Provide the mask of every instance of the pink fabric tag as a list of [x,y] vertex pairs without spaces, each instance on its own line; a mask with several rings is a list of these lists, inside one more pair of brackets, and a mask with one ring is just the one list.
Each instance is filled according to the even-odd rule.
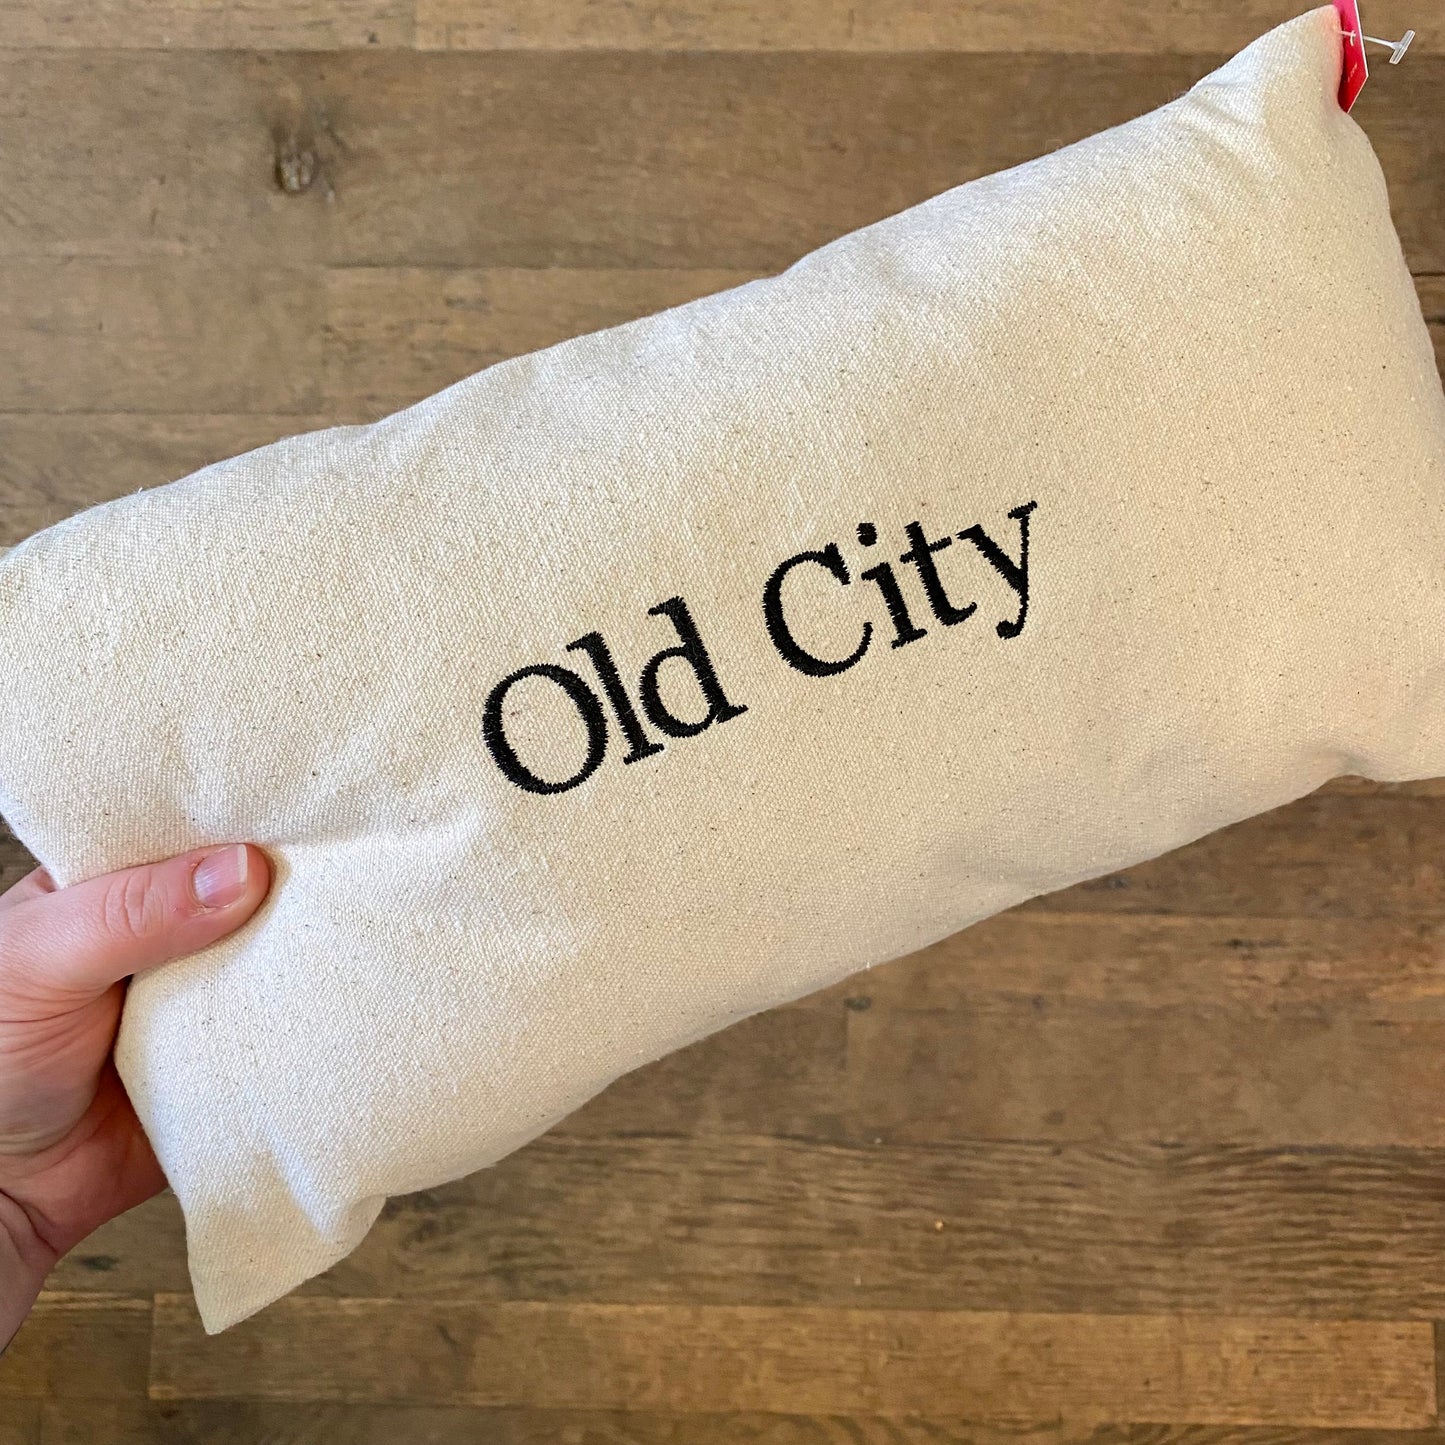
[[1332,0],[1340,18],[1343,48],[1343,59],[1338,96],[1341,107],[1348,113],[1368,77],[1368,70],[1358,0]]

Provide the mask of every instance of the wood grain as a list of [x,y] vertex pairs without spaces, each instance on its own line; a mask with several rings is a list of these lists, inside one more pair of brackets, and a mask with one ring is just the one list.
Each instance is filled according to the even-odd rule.
[[209,464],[296,433],[359,418],[339,413],[235,415],[231,414],[89,413],[40,412],[0,414],[0,547],[6,547],[85,508],[142,488],[164,485]]
[[[6,0],[0,7],[0,46],[243,49],[325,49],[420,46],[438,48],[817,50],[912,50],[1152,53],[1232,51],[1301,10],[1272,0],[1234,0],[1226,5],[1184,0],[1165,9],[1140,0],[1109,0],[1090,6],[1022,0],[907,3],[891,0],[864,7],[838,0],[807,0],[774,8],[745,0],[713,0],[705,5],[670,5],[657,0],[557,0],[546,7],[499,0],[308,0],[288,6],[275,0],[97,0],[83,7],[59,7],[42,0]],[[1442,48],[1445,27],[1433,13],[1403,0],[1373,0],[1368,18],[1375,32],[1392,36],[1414,24],[1419,52]]]
[[[891,1142],[1024,1138],[1077,1142],[1118,1140],[1360,1146],[1445,1146],[1445,1020],[1385,1020],[1344,1007],[1252,1014],[1226,1007],[1165,1006],[984,993],[954,1009],[783,1010],[756,1016],[632,1073],[555,1127],[561,1134],[597,1137],[630,1129],[703,1135],[740,1132],[855,1140],[880,1137]],[[846,1026],[846,1087],[842,1080],[840,1039]]]
[[[1431,1327],[1422,1323],[1267,1319],[694,1306],[482,1304],[292,1297],[219,1337],[206,1338],[185,1296],[157,1297],[151,1396],[162,1399],[213,1396],[244,1382],[248,1396],[271,1399],[524,1404],[540,1408],[719,1410],[908,1414],[927,1410],[1024,1421],[1064,1414],[1076,1420],[1177,1420],[1199,1423],[1401,1428],[1430,1424],[1434,1416],[1434,1348]],[[390,1368],[378,1372],[367,1341],[384,1335],[392,1341]],[[419,1347],[440,1336],[447,1352]]]
[[52,1398],[105,1398],[145,1394],[153,1306],[150,1298],[111,1294],[43,1292],[21,1332],[0,1358],[0,1400]]
[[[750,0],[714,0],[704,5],[671,5],[649,0],[568,0],[536,7],[500,0],[416,0],[417,44],[426,47],[493,48],[759,49],[1018,51],[1149,53],[1232,51],[1306,7],[1280,5],[1277,0],[1237,0],[1224,4],[1182,0],[1165,7],[1138,0],[1109,0],[1093,5],[1051,3],[1047,0],[1005,0],[1001,3],[889,0],[865,6],[838,0],[803,0],[784,6],[762,6]],[[1430,9],[1401,0],[1373,0],[1368,16],[1373,33],[1392,36],[1413,24],[1421,51],[1445,46],[1445,26]]]
[[63,264],[0,262],[0,328],[14,342],[14,364],[0,370],[0,409],[11,411],[135,411],[316,412],[320,403],[321,342],[324,311],[316,275],[304,271],[235,269],[176,256],[161,264],[73,261]]
[[[912,1418],[729,1412],[716,1414],[595,1410],[540,1410],[510,1407],[347,1405],[264,1401],[60,1401],[45,1405],[43,1445],[258,1445],[513,1445],[951,1445],[1018,1445],[1019,1428],[934,1416]],[[1084,1445],[1095,1426],[1036,1425],[1028,1428],[1029,1445]],[[1439,1436],[1415,1430],[1399,1445],[1441,1445]],[[1141,1444],[1168,1445],[1158,1427],[1140,1427]],[[1301,1445],[1312,1445],[1315,1435],[1299,1435]],[[1318,1445],[1329,1445],[1330,1437],[1320,1431]],[[1,1427],[0,1445],[12,1445]],[[27,1436],[14,1445],[34,1445]]]
[[[86,256],[128,260],[200,252],[290,268],[312,261],[340,265],[778,269],[820,244],[974,177],[1007,167],[1139,114],[1178,95],[1223,57],[1019,54],[1006,65],[982,54],[487,52],[474,53],[13,51],[0,57],[0,195],[0,259]],[[1445,56],[1419,55],[1355,107],[1381,156],[1412,270],[1445,273]],[[308,157],[291,165],[295,193],[278,184],[278,156]],[[70,99],[88,97],[78,116]]]
[[58,47],[256,49],[304,48],[324,50],[357,46],[406,46],[414,32],[412,0],[203,0],[90,0],[82,6],[61,6],[42,0],[0,0],[0,47]]
[[367,1244],[309,1292],[439,1298],[643,1301],[955,1309],[1437,1318],[1445,1298],[1444,1228],[1437,1200],[1442,1156],[1436,1151],[1237,1148],[1108,1143],[1101,1146],[974,1140],[931,1146],[872,1141],[849,1146],[753,1137],[700,1140],[634,1137],[594,1141],[548,1138],[493,1169],[441,1188],[390,1202]]
[[1438,1147],[1445,1139],[1445,1093],[1445,1025],[1358,1020],[1345,1011],[1313,1017],[1248,1018],[1227,1010],[1078,1007],[1041,997],[1034,1001],[984,1002],[974,1009],[945,1012],[870,1011],[850,1015],[848,1134],[901,1142],[1018,1137],[1102,1143],[1116,1138],[1193,1143],[1206,1139],[1229,1143]]
[[597,1137],[627,1132],[682,1132],[697,1135],[744,1132],[827,1138],[844,1137],[848,1031],[847,1014],[842,1010],[782,1010],[763,1012],[624,1076],[553,1129],[564,1135]]
[[1445,921],[1398,918],[1269,917],[1156,912],[1112,914],[1084,911],[1085,895],[1070,889],[1076,911],[1023,907],[986,919],[934,945],[863,972],[788,1006],[797,1009],[832,1008],[842,1004],[858,1009],[967,1010],[986,996],[1114,1006],[1226,1008],[1245,1014],[1347,1012],[1353,1017],[1407,1022],[1445,1019]]
[[187,1400],[138,1402],[55,1401],[44,1406],[45,1445],[258,1445],[577,1445],[1022,1445],[1232,1445],[1442,1445],[1445,1435],[1434,1429],[1343,1435],[1336,1429],[1099,1423],[1066,1421],[992,1422],[957,1415],[921,1414],[898,1416],[740,1412],[713,1413],[425,1406],[407,1406]]
[[[758,1136],[630,1135],[591,1139],[548,1136],[475,1176],[391,1201],[359,1250],[302,1290],[325,1296],[786,1305],[1130,1313],[1256,1314],[1430,1320],[1445,1312],[1445,1218],[1438,1201],[1445,1154],[1430,1150],[1190,1146],[1138,1143],[1062,1144],[1031,1140],[957,1140],[944,1144],[834,1143]],[[188,1288],[179,1208],[164,1196],[106,1226],[61,1263],[51,1284],[75,1292],[184,1293]]]
[[42,1400],[38,1398],[25,1399],[6,1399],[0,1418],[0,1445],[40,1445]]

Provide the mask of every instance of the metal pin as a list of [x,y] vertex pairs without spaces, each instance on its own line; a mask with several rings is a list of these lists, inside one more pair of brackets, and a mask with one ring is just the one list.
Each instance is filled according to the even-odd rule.
[[1388,47],[1393,51],[1388,62],[1393,65],[1398,64],[1408,49],[1416,34],[1413,29],[1407,29],[1401,38],[1397,41],[1391,41],[1368,36],[1362,33],[1360,38],[1364,41]]

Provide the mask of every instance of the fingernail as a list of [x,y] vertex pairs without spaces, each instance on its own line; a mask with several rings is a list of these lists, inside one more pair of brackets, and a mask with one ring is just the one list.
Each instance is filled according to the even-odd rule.
[[212,909],[224,907],[238,900],[245,891],[249,861],[247,848],[243,845],[228,845],[206,855],[194,870],[192,876],[192,887],[197,900],[204,906]]

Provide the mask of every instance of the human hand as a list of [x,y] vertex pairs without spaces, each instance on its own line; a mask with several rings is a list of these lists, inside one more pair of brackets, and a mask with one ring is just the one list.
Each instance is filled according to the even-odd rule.
[[40,867],[0,896],[0,1348],[13,1336],[54,1262],[106,1221],[151,1197],[164,1187],[165,1179],[117,1073],[111,1054],[129,976],[198,951],[236,929],[251,916],[271,886],[270,863],[255,845],[224,845],[96,877],[60,890]]

